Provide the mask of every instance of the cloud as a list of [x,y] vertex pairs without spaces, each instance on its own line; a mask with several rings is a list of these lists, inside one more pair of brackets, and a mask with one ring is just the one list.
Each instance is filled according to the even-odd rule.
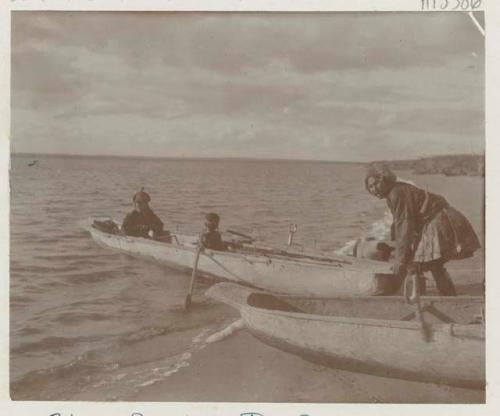
[[[335,13],[311,14],[267,13],[130,13],[14,12],[12,46],[12,140],[14,149],[20,151],[60,151],[64,148],[71,153],[123,153],[153,155],[283,157],[325,159],[361,159],[396,157],[432,150],[440,153],[470,149],[469,141],[484,142],[484,42],[464,14],[455,13],[423,14],[415,13]],[[400,145],[409,137],[418,145]]]

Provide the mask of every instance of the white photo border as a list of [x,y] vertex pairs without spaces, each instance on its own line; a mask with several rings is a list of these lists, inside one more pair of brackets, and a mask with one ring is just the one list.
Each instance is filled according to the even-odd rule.
[[487,291],[486,296],[488,321],[487,330],[487,403],[483,405],[449,405],[333,404],[205,403],[179,403],[165,402],[157,403],[31,402],[10,401],[9,394],[9,238],[10,94],[10,43],[11,11],[56,10],[75,11],[79,10],[94,11],[264,11],[313,11],[338,12],[349,11],[370,12],[389,11],[422,12],[422,0],[207,0],[203,1],[191,0],[4,0],[0,9],[0,154],[1,201],[0,206],[0,277],[0,316],[0,412],[6,415],[21,416],[42,415],[107,416],[226,415],[239,416],[240,414],[305,416],[340,415],[419,415],[423,412],[457,416],[469,414],[482,415],[498,414],[500,410],[500,333],[497,329],[497,320],[500,316],[500,258],[494,249],[500,245],[500,215],[500,161],[499,157],[500,123],[499,111],[500,105],[500,2],[493,0],[482,0],[479,10],[484,10],[486,31],[486,76],[485,80],[486,118],[486,266]]

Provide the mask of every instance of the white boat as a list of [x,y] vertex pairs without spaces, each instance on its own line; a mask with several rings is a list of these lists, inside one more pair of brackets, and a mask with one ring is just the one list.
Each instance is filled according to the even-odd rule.
[[484,317],[481,313],[484,303],[483,297],[421,297],[421,303],[425,324],[415,318],[412,306],[406,304],[403,298],[394,296],[318,299],[270,294],[232,283],[220,283],[209,289],[206,295],[230,305],[239,310],[245,325],[255,336],[268,344],[321,364],[340,369],[402,379],[439,383],[468,388],[482,389],[485,385],[485,336]]
[[[327,297],[338,295],[348,295],[355,296],[372,294],[378,292],[394,292],[395,282],[388,263],[354,258],[349,256],[332,256],[327,257],[295,252],[246,245],[236,251],[218,251],[205,249],[199,259],[198,269],[200,273],[246,284],[273,292],[308,296]],[[91,218],[85,226],[95,241],[102,246],[140,257],[153,259],[174,268],[188,271],[192,269],[196,251],[198,236],[172,235],[172,244],[145,238],[133,237],[105,232],[93,226],[95,218]]]

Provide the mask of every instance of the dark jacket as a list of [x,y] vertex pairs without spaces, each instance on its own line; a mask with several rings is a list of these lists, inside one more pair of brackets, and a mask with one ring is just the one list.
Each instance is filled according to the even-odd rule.
[[201,240],[203,247],[209,249],[222,251],[227,249],[227,245],[222,239],[220,232],[216,231],[211,231],[203,234]]
[[141,212],[134,210],[127,215],[124,220],[122,225],[122,229],[126,235],[138,237],[143,237],[147,238],[150,230],[152,230],[156,236],[163,234],[163,223],[155,213],[149,208]]
[[439,212],[444,208],[448,206],[446,199],[439,195],[433,194],[409,184],[396,182],[387,197],[387,203],[393,217],[392,236],[396,243],[395,260],[402,264],[408,264],[411,260],[413,256],[414,245],[418,242],[420,233],[424,224],[428,222]]

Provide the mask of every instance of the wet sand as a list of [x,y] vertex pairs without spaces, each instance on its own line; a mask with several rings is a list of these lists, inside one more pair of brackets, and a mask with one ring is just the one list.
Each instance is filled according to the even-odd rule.
[[306,361],[296,356],[271,348],[252,337],[248,331],[244,330],[220,342],[209,345],[191,360],[190,367],[174,375],[168,380],[143,389],[132,395],[129,400],[138,401],[193,401],[280,402],[351,403],[479,403],[484,402],[484,392],[366,375],[332,369]]
[[[189,402],[250,402],[327,403],[485,403],[485,391],[475,390],[374,376],[333,369],[307,361],[297,356],[271,347],[254,338],[247,329],[243,329],[217,342],[204,343],[210,332],[199,336],[199,345],[191,350],[191,357],[168,377],[155,382],[154,372],[149,364],[143,367],[140,363],[125,375],[117,368],[113,376],[115,383],[103,383],[73,396],[71,400],[80,401]],[[142,343],[135,355],[147,354],[161,356],[163,352],[176,350],[167,337]],[[128,387],[127,378],[136,379],[141,374],[150,374],[141,387]],[[240,316],[228,308],[228,321],[220,325],[222,329]],[[155,366],[160,369],[167,364],[159,358]],[[186,336],[196,336],[194,331]]]

